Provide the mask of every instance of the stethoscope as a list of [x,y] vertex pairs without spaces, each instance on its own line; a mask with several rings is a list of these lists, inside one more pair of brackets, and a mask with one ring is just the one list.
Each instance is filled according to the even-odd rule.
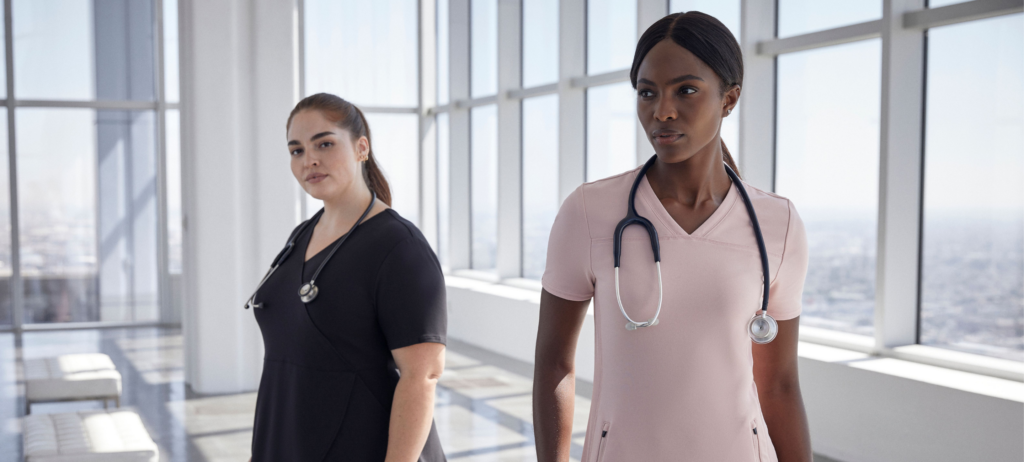
[[[656,229],[650,221],[637,213],[635,206],[635,196],[640,183],[648,170],[656,161],[658,155],[654,155],[641,168],[630,190],[627,214],[616,226],[613,242],[616,299],[620,310],[627,320],[626,329],[632,331],[644,327],[657,326],[663,299],[663,292],[660,262],[660,246]],[[653,253],[658,272],[659,299],[656,312],[650,320],[639,322],[633,320],[624,309],[621,299],[619,285],[619,274],[622,236],[625,228],[633,224],[640,224],[646,229],[650,238]],[[748,333],[753,342],[763,344],[771,342],[778,334],[778,324],[767,312],[769,287],[766,281],[770,281],[767,253],[760,227],[753,206],[745,189],[737,175],[728,165],[724,164],[727,173],[740,192],[752,223],[761,259],[763,278],[763,293],[760,313],[755,314],[747,323]]]
[[[376,198],[375,192],[371,191],[372,198],[369,205],[351,229],[343,235],[333,247],[327,256],[314,273],[309,282],[301,286],[299,290],[300,300],[304,303],[311,303],[318,296],[318,288],[314,282],[326,264],[345,241],[362,222],[374,205]],[[322,208],[314,217],[302,224],[272,262],[271,267],[262,279],[253,293],[244,306],[245,309],[253,308],[262,309],[264,304],[255,302],[258,291],[262,286],[290,254],[294,247],[296,240],[310,223],[316,222],[319,216],[323,213]]]

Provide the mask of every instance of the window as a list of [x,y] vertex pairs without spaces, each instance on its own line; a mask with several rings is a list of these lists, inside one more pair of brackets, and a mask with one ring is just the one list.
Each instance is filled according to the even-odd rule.
[[522,39],[522,83],[523,89],[556,82],[558,78],[558,62],[559,6],[558,2],[547,0],[524,0],[522,6],[523,10]]
[[635,50],[635,45],[638,37],[637,30],[637,0],[587,0],[587,74],[598,74],[630,68]]
[[168,270],[170,274],[182,274],[182,250],[183,236],[181,182],[180,115],[180,110],[168,110],[166,114],[166,162],[167,192],[168,262]]
[[[1024,15],[1018,14],[930,29],[928,33],[924,192],[920,339],[921,343],[1024,362],[1024,169],[1024,32]],[[983,82],[999,82],[993,98],[993,87]]]
[[481,270],[495,270],[497,253],[497,183],[498,179],[497,164],[497,105],[487,105],[471,109],[471,180],[470,184],[471,196],[471,268]]
[[[305,92],[310,95],[321,92],[333,93],[359,106],[414,107],[418,104],[417,77],[418,73],[417,4],[416,0],[361,1],[309,0],[304,3],[305,39]],[[345,22],[345,26],[339,26],[339,19],[348,17],[360,17],[359,21]]]
[[779,38],[804,34],[878,19],[882,18],[882,0],[834,0],[825,2],[816,0],[778,0],[778,23],[777,28]]
[[11,224],[11,204],[9,179],[8,134],[6,129],[8,121],[6,109],[1,109],[0,114],[0,164],[0,216],[0,326],[13,324],[13,317],[12,284],[11,279],[14,272],[12,257]]
[[522,100],[522,159],[523,163],[522,214],[522,277],[532,279],[540,279],[544,271],[549,233],[560,204],[558,198],[558,95],[548,95]]
[[880,108],[880,40],[875,39],[778,56],[776,191],[793,201],[804,222],[808,237],[810,260],[804,292],[802,320],[805,324],[867,335],[873,334],[877,220]]
[[[418,7],[416,0],[361,1],[306,0],[304,4],[305,76],[305,91],[309,94],[324,92],[335,94],[359,106],[363,111],[370,129],[372,151],[390,186],[393,208],[405,218],[417,224],[419,219],[419,122],[416,113],[419,102],[418,81],[419,64]],[[306,217],[311,217],[324,205],[320,201],[305,194]],[[338,27],[338,18],[359,17],[360,21],[352,21],[349,27]],[[409,113],[394,113],[376,108],[391,108]],[[448,12],[439,10],[438,15]]]
[[472,99],[497,94],[497,20],[497,0],[471,0],[470,12],[471,16],[471,40],[470,44],[471,54],[471,83],[470,88]]
[[637,128],[638,124],[635,106],[635,93],[629,81],[610,85],[588,88],[587,93],[587,136],[586,181],[592,181],[621,173],[637,166],[636,145]]
[[419,120],[417,114],[392,114],[370,113],[365,115],[371,130],[371,146],[376,162],[387,178],[392,196],[392,208],[401,215],[413,223],[419,223],[419,161],[418,136]]
[[437,22],[437,103],[440,107],[449,103],[449,26],[449,19],[448,0],[437,0],[436,18]]

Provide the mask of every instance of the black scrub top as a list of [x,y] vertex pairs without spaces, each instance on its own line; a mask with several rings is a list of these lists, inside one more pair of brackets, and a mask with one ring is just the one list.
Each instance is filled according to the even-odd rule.
[[[305,251],[322,209],[295,239],[294,251],[259,290],[256,301],[264,305],[254,311],[264,339],[265,359],[257,400],[252,447],[253,461],[383,461],[386,455],[391,407],[399,373],[390,350],[425,342],[446,343],[447,316],[444,279],[437,258],[418,229],[390,208],[359,224],[326,265],[315,282],[319,289],[318,297],[310,303],[302,303],[297,292],[311,277],[333,246],[334,242],[304,264]],[[423,462],[446,461],[434,424],[419,460]]]

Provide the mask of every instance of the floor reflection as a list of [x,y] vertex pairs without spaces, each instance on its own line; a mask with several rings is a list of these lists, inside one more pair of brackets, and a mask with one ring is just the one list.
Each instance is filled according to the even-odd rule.
[[[153,328],[125,328],[119,329],[31,332],[18,335],[8,333],[0,334],[0,460],[22,461],[20,418],[24,412],[24,390],[19,360],[71,353],[101,352],[109,355],[123,376],[122,406],[137,411],[159,447],[162,461],[198,461],[202,462],[243,461],[248,460],[256,393],[202,396],[191,392],[183,381],[183,340],[179,329]],[[438,387],[435,421],[449,461],[512,462],[536,460],[532,423],[531,378],[532,366],[453,340],[448,349],[446,369]],[[585,396],[577,396],[572,452],[574,462],[580,457],[590,402]],[[34,403],[32,413],[52,413],[101,408],[101,402]],[[590,389],[583,385],[581,395]]]

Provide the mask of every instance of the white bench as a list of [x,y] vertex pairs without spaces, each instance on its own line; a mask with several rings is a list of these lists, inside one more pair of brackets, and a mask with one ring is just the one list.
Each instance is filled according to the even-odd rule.
[[71,413],[29,415],[23,419],[23,443],[25,462],[157,462],[160,456],[157,446],[150,437],[138,415],[130,410],[91,410]]
[[116,407],[120,407],[120,397],[122,386],[121,377],[108,355],[97,353],[71,354],[48,358],[24,360],[24,371],[26,391],[26,415],[30,413],[31,404],[37,402],[91,400],[103,400],[106,409],[108,399],[114,399]]

